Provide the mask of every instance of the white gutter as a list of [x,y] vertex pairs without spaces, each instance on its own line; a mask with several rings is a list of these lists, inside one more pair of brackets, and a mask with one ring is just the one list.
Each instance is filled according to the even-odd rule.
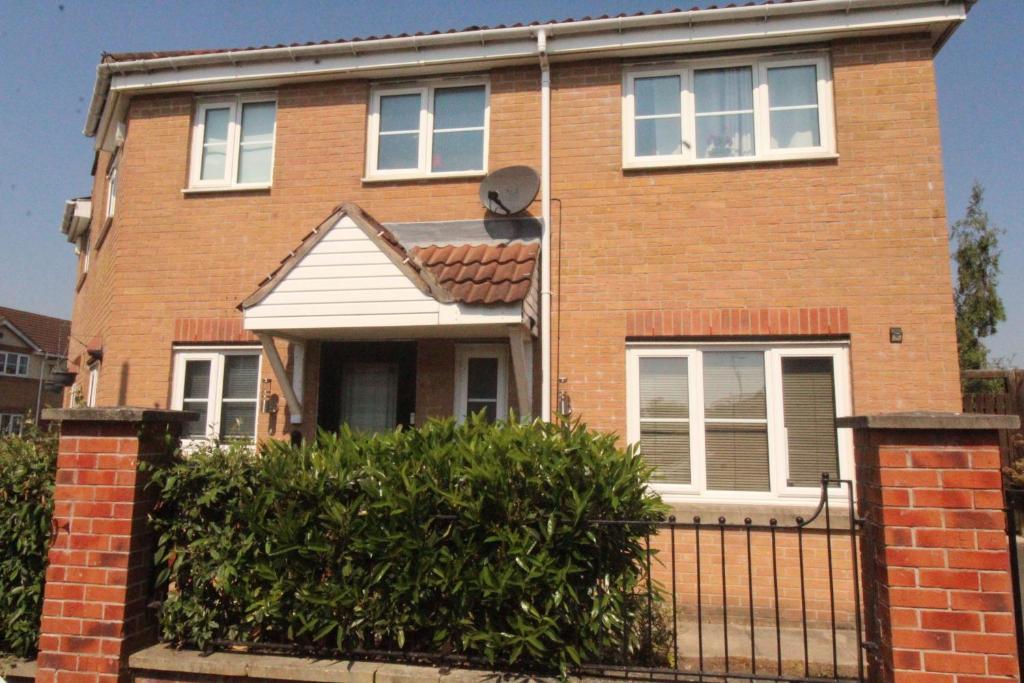
[[[960,23],[966,15],[965,0],[805,0],[800,2],[731,7],[546,24],[543,28],[549,39],[556,36],[565,38],[566,49],[555,50],[560,54],[604,53],[635,47],[622,38],[625,32],[672,28],[683,34],[675,39],[639,41],[651,46],[677,50],[681,45],[720,41],[725,37],[714,27],[723,24],[747,22],[750,26],[734,33],[733,38],[777,38],[781,35],[802,36],[811,41],[817,33],[858,30],[920,29],[932,22]],[[111,80],[116,75],[145,74],[168,70],[173,71],[222,65],[237,69],[257,63],[280,62],[308,68],[304,63],[340,57],[361,58],[375,53],[408,52],[410,56],[382,68],[393,68],[428,61],[420,52],[449,46],[460,54],[451,61],[468,62],[490,59],[488,46],[517,41],[532,42],[538,31],[536,25],[335,43],[232,51],[102,63],[97,66],[97,77],[84,131],[87,136],[95,135],[103,120],[110,118],[108,98],[111,94]],[[770,19],[791,20],[795,17],[808,20],[810,26],[772,34]],[[871,14],[868,10],[891,17],[868,17],[859,22],[855,20],[856,13]],[[935,8],[927,17],[909,10]],[[296,68],[293,75],[306,74],[306,68]],[[709,35],[698,40],[693,36],[702,31]],[[593,40],[583,39],[584,33],[593,36]]]
[[540,29],[537,33],[537,50],[541,72],[541,193],[542,215],[541,260],[542,264],[540,292],[542,389],[541,419],[547,421],[551,420],[551,297],[551,199],[550,195],[551,175],[551,135],[550,66],[547,50],[547,29]]

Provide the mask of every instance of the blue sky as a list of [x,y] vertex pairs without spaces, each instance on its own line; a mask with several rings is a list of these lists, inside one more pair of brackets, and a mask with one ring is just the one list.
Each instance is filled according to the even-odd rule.
[[[93,141],[80,135],[100,52],[238,46],[339,38],[364,35],[669,8],[673,3],[620,0],[501,1],[391,0],[328,2],[82,2],[78,0],[0,0],[0,257],[0,304],[68,317],[72,306],[75,260],[72,249],[59,234],[58,227],[64,199],[89,193]],[[962,214],[972,181],[977,178],[987,189],[987,207],[994,222],[1007,231],[1003,239],[1003,273],[1000,290],[1007,306],[1008,320],[988,343],[998,357],[1016,356],[1016,365],[1024,365],[1024,153],[1024,93],[1019,68],[1024,61],[1024,3],[1019,0],[981,0],[938,58],[937,65],[948,208],[951,220]]]

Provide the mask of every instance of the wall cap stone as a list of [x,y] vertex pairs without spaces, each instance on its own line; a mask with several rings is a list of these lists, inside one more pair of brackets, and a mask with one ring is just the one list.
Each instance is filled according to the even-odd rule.
[[843,417],[838,418],[836,422],[839,428],[869,429],[946,430],[998,430],[1019,429],[1021,419],[1015,415],[1000,415],[935,412],[903,412]]
[[0,681],[2,677],[17,678],[34,679],[37,672],[37,665],[35,660],[26,660],[22,659],[6,660],[0,657]]
[[[256,679],[318,683],[400,683],[416,681],[436,681],[440,683],[480,683],[507,680],[507,676],[499,672],[387,663],[253,654],[238,652],[219,652],[208,654],[193,650],[178,650],[166,644],[158,644],[132,654],[128,661],[129,667],[136,671],[170,672]],[[538,678],[515,675],[513,679],[520,683],[554,683],[558,678]],[[593,677],[569,677],[569,681],[580,683],[603,681],[608,679]]]
[[166,409],[124,406],[111,407],[69,408],[49,408],[42,410],[42,420],[74,422],[130,422],[153,423],[186,423],[198,419],[199,415],[194,412]]

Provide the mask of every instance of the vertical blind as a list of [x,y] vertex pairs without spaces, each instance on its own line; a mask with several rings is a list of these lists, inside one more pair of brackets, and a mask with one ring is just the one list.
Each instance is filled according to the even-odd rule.
[[820,485],[821,473],[828,472],[833,479],[838,479],[838,449],[835,419],[835,395],[833,361],[828,357],[784,357],[782,363],[784,418],[787,437],[789,468],[789,485],[815,487]]
[[220,422],[220,435],[221,439],[236,438],[253,438],[255,433],[258,390],[259,355],[225,355]]
[[703,353],[706,463],[707,488],[715,490],[770,491],[764,352],[718,352]]
[[209,360],[186,361],[183,397],[183,410],[198,413],[197,419],[185,425],[183,431],[186,436],[201,438],[206,436],[208,417],[209,391],[211,364]]
[[649,357],[640,359],[640,446],[643,457],[655,470],[651,479],[668,483],[689,484],[691,479],[688,377],[688,362],[686,358],[662,358]]

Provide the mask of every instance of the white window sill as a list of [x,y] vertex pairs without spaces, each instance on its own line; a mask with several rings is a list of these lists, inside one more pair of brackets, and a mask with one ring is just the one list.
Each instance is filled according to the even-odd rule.
[[623,170],[645,170],[665,168],[704,167],[739,165],[784,163],[808,161],[835,160],[839,158],[838,153],[827,151],[819,152],[756,157],[730,157],[694,160],[675,157],[623,160]]
[[265,191],[271,189],[272,185],[268,183],[267,184],[251,185],[221,186],[195,187],[183,188],[181,191],[183,195],[221,193],[246,192]]
[[383,183],[397,181],[426,180],[455,179],[469,179],[482,178],[486,176],[488,172],[480,170],[475,171],[466,171],[435,173],[425,173],[414,171],[406,173],[384,174],[372,174],[365,176],[360,180],[364,183]]
[[[717,491],[713,495],[694,492],[690,493],[659,490],[658,484],[652,484],[652,488],[666,504],[690,504],[720,507],[732,507],[755,506],[759,507],[772,506],[783,508],[817,507],[821,499],[819,491],[814,494],[787,493],[751,495],[750,492],[741,492],[731,495],[727,492]],[[845,485],[840,488],[829,490],[829,505],[834,509],[839,505],[845,512],[849,496]]]

